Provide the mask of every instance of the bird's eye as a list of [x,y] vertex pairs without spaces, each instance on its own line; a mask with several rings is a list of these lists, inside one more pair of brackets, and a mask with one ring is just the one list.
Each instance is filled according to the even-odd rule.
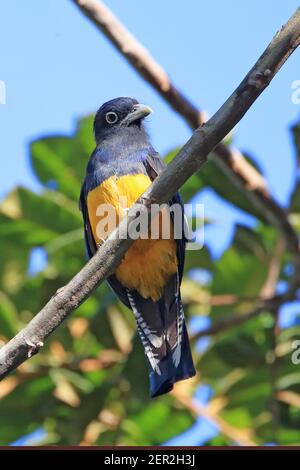
[[118,114],[112,111],[107,113],[106,114],[105,116],[107,123],[111,124],[115,124],[118,120]]

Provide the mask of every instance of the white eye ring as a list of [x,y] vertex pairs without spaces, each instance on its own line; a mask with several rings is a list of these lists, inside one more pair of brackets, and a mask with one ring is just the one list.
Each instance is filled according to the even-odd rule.
[[107,113],[106,112],[105,118],[107,122],[107,123],[111,124],[115,124],[118,120],[118,116],[116,112],[111,111]]

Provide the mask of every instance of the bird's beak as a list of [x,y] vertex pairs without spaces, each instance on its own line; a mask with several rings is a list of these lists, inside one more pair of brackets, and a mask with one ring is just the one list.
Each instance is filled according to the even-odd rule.
[[152,114],[152,109],[149,107],[145,105],[141,104],[137,104],[133,106],[133,110],[125,117],[122,124],[128,125],[137,120],[142,119],[149,115],[151,112]]

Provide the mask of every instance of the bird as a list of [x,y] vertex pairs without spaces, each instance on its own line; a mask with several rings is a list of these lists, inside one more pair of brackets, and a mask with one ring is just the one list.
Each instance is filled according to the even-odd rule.
[[[133,312],[141,342],[147,359],[149,372],[150,396],[153,398],[171,391],[176,382],[187,379],[195,375],[195,371],[185,322],[180,290],[184,266],[186,240],[183,235],[180,239],[176,239],[172,230],[168,239],[163,238],[160,232],[156,239],[137,238],[125,254],[120,264],[112,275],[107,278],[107,282],[120,301]],[[95,114],[93,127],[96,146],[88,162],[80,194],[79,206],[83,217],[84,235],[87,257],[91,258],[107,237],[107,233],[99,233],[99,208],[102,204],[112,206],[116,214],[114,229],[122,218],[126,216],[128,210],[150,186],[155,178],[162,172],[165,166],[160,156],[153,148],[143,120],[153,111],[147,106],[139,103],[136,99],[128,97],[119,97],[104,103]],[[180,196],[177,192],[170,201],[168,205],[179,204],[182,209],[182,225],[184,221],[183,203]]]

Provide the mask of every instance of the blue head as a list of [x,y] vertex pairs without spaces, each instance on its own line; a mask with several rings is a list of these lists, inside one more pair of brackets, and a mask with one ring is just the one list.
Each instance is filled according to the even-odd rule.
[[130,134],[135,131],[145,133],[142,120],[153,111],[150,108],[141,104],[135,99],[127,97],[119,97],[121,98],[116,98],[105,103],[100,107],[96,114],[94,121],[94,132],[96,143],[99,144],[104,140],[121,132],[123,132],[130,128]]

